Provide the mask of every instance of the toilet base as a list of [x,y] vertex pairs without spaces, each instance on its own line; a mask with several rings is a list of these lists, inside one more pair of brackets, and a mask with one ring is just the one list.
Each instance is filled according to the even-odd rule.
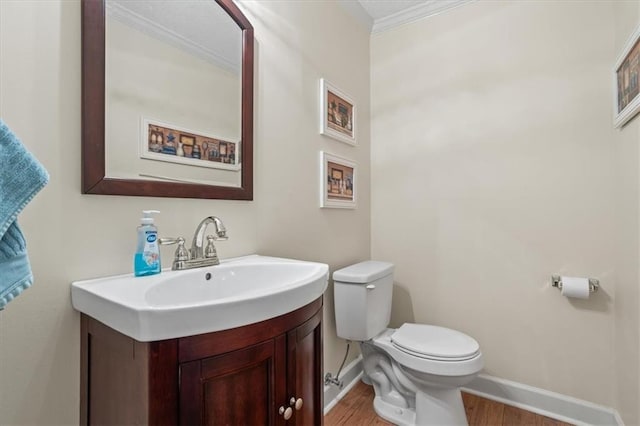
[[410,408],[403,408],[387,403],[380,396],[375,396],[373,404],[376,414],[385,420],[399,426],[411,426],[416,425],[416,414],[414,410]]
[[467,426],[468,423],[461,395],[459,388],[431,388],[428,393],[420,392],[416,392],[416,425],[432,425]]
[[458,389],[433,389],[429,395],[422,392],[416,393],[416,409],[407,408],[403,408],[387,403],[380,396],[375,396],[373,404],[376,414],[385,420],[400,426],[412,426],[416,425],[433,426],[467,426],[468,424],[464,407],[462,401],[461,394]]

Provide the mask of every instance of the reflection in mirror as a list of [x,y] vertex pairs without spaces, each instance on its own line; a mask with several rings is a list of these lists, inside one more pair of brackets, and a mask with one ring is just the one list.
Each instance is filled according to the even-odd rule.
[[229,15],[213,1],[161,2],[150,0],[106,0],[106,175],[113,178],[166,180],[240,187],[240,165],[236,154],[241,135],[241,74],[242,32]]
[[[252,199],[252,77],[253,35],[251,26],[231,0],[191,1],[123,0],[85,1],[83,7],[83,188],[86,193],[212,198]],[[99,56],[100,36],[104,41],[102,94],[87,82],[93,79],[99,83],[100,69],[90,57]],[[104,133],[100,135],[99,124],[93,115],[100,114],[100,104],[89,96],[93,94],[103,96]],[[102,17],[102,27],[96,30],[92,23]],[[100,174],[93,170],[96,165],[103,168]],[[100,2],[102,10],[95,6]]]

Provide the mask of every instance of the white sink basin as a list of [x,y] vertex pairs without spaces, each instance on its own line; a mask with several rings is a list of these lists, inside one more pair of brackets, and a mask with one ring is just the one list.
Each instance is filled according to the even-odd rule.
[[72,283],[72,303],[75,309],[96,319],[126,335],[143,342],[181,337],[234,328],[272,318],[290,312],[311,302],[323,294],[327,287],[328,279],[328,265],[324,264],[254,255],[221,261],[221,265],[184,271],[164,271],[160,274],[147,277],[135,277],[131,274],[81,281]]

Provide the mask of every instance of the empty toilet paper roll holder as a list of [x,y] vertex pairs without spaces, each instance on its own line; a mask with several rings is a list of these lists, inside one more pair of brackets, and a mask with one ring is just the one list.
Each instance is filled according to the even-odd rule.
[[[594,293],[598,291],[599,287],[599,280],[593,278],[589,278],[588,280],[589,284],[589,291],[590,293]],[[552,278],[552,287],[555,287],[562,291],[562,280],[561,276],[557,275],[553,275]]]

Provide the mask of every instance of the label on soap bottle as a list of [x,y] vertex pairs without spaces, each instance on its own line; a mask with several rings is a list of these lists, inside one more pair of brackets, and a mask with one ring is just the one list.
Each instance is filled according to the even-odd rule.
[[159,247],[157,239],[157,229],[153,228],[154,229],[139,230],[139,247],[134,257],[134,276],[143,276],[156,274],[161,272]]
[[159,249],[157,241],[157,231],[146,231],[145,239],[146,237],[143,253],[143,260],[149,268],[154,270],[159,268]]

